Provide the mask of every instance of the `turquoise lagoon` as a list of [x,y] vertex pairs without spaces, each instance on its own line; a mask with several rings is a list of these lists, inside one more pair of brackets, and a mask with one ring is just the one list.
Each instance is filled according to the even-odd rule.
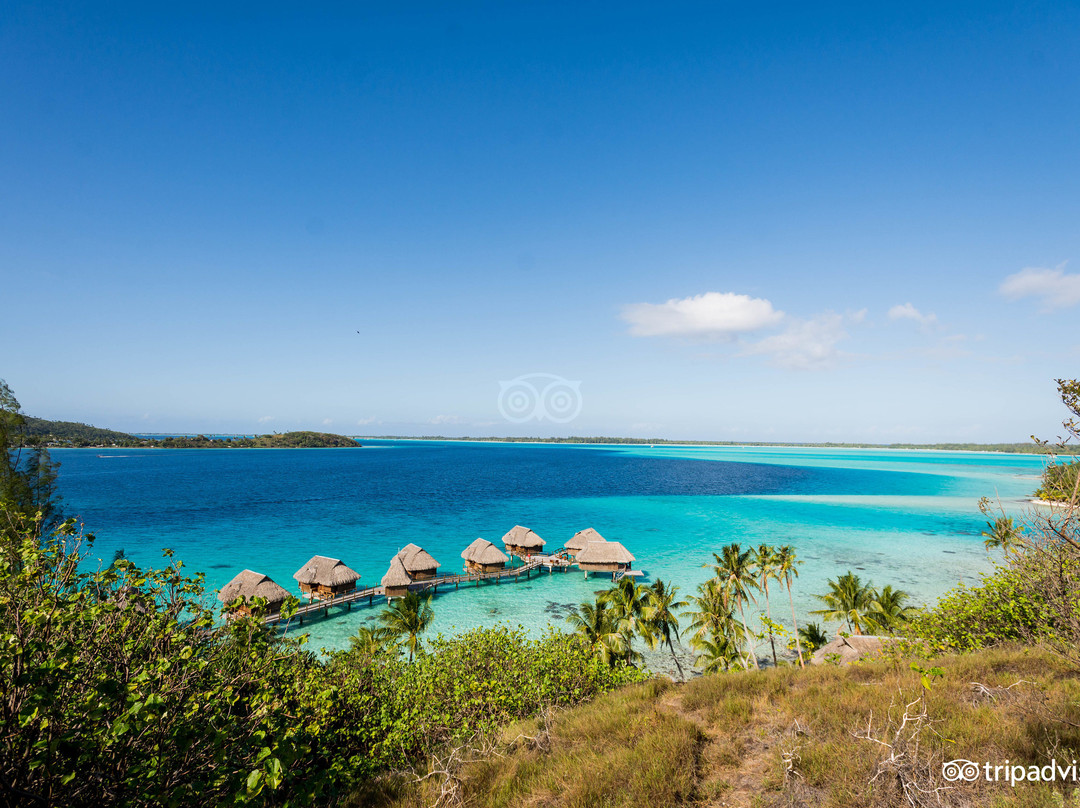
[[[161,549],[170,547],[190,571],[204,572],[209,589],[220,587],[245,567],[263,572],[294,592],[293,574],[313,553],[339,557],[362,574],[361,585],[378,582],[398,548],[411,541],[426,547],[448,571],[461,569],[460,551],[478,535],[496,542],[515,523],[532,527],[555,549],[579,529],[590,526],[628,546],[649,579],[662,578],[689,592],[707,576],[712,551],[729,542],[793,544],[803,562],[795,588],[795,606],[802,620],[817,605],[811,595],[825,590],[825,581],[850,569],[879,585],[890,583],[910,591],[919,602],[929,602],[959,582],[974,582],[989,566],[981,535],[985,521],[976,508],[979,497],[998,497],[1007,509],[1019,508],[1036,486],[1044,462],[1038,456],[955,452],[741,447],[593,446],[373,440],[357,450],[56,450],[66,514],[79,516],[97,537],[93,553],[107,562],[118,548],[139,566],[162,565]],[[591,598],[605,580],[572,572],[439,594],[435,602],[435,629],[445,633],[504,621],[537,632],[550,623],[561,624],[569,605]],[[352,612],[304,624],[314,647],[339,648],[376,610],[356,607]],[[787,614],[786,597],[775,608]]]

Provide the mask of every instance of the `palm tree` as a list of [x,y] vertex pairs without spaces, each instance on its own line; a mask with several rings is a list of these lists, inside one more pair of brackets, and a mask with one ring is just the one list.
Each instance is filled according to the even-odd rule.
[[723,633],[723,625],[731,619],[731,611],[727,606],[718,578],[712,577],[698,586],[698,594],[689,596],[689,603],[697,610],[689,612],[690,622],[689,628],[692,630],[691,643],[700,638]]
[[830,593],[814,597],[826,604],[827,608],[810,612],[828,621],[834,620],[846,622],[849,631],[857,635],[862,634],[863,625],[867,623],[867,618],[875,592],[870,583],[863,584],[859,577],[849,570],[845,575],[841,576],[835,581],[829,580]]
[[433,594],[422,597],[414,592],[410,592],[402,598],[392,601],[384,611],[377,618],[391,637],[404,638],[409,651],[410,664],[420,646],[420,636],[431,624],[434,614],[431,605]]
[[[752,561],[756,569],[758,577],[758,587],[763,592],[766,604],[767,620],[772,624],[768,585],[770,579],[776,577],[776,552],[772,546],[762,544],[752,551]],[[774,635],[770,628],[769,636],[774,664],[774,668],[778,666]]]
[[811,622],[804,627],[798,630],[798,635],[801,640],[807,647],[808,654],[827,644],[829,640],[826,634],[817,623]]
[[[752,636],[745,621],[744,602],[748,599],[757,604],[750,590],[758,588],[750,558],[750,550],[743,551],[738,543],[733,543],[722,548],[721,554],[713,553],[716,564],[712,566],[715,574],[720,580],[725,600],[733,600],[739,611],[745,638],[749,641]],[[755,669],[759,668],[753,644],[749,644],[748,658]]]
[[627,659],[629,650],[624,635],[619,629],[616,618],[608,611],[608,603],[598,598],[594,603],[584,602],[573,608],[566,619],[574,628],[575,633],[581,635],[590,649],[594,651],[608,667],[613,667],[617,661]]
[[648,590],[648,603],[643,610],[643,617],[651,632],[651,637],[645,640],[650,643],[650,647],[655,647],[659,642],[667,645],[679,672],[680,678],[685,679],[684,673],[673,646],[672,635],[679,642],[679,620],[676,612],[687,607],[687,601],[676,600],[680,588],[675,585],[668,586],[658,578]]
[[362,625],[349,640],[351,650],[363,656],[372,657],[398,644],[387,628]]
[[1002,515],[993,522],[988,522],[989,531],[983,531],[982,535],[986,537],[984,543],[988,551],[993,548],[1000,547],[1007,551],[1015,548],[1025,527],[1014,525],[1012,517]]
[[738,645],[727,636],[719,636],[712,640],[708,639],[701,639],[696,646],[702,651],[695,659],[695,665],[700,665],[705,673],[717,673],[729,670],[737,659],[742,661],[745,666],[745,661]]
[[792,615],[794,634],[800,667],[805,667],[801,646],[800,636],[793,603],[792,588],[792,579],[798,577],[798,565],[803,563],[797,560],[794,548],[789,545],[783,545],[776,551],[775,574],[777,580],[786,583]]
[[617,622],[619,629],[626,638],[628,649],[632,644],[633,636],[638,633],[651,648],[655,643],[651,625],[644,618],[644,612],[650,600],[650,590],[644,585],[636,584],[633,578],[624,577],[616,585],[601,593],[597,599],[609,605],[608,612]]
[[697,595],[690,595],[689,601],[694,610],[689,613],[691,636],[688,644],[699,654],[695,657],[695,665],[702,666],[707,674],[728,670],[737,659],[744,668],[749,668],[749,663],[741,649],[745,640],[743,628],[735,614],[731,599],[727,597],[719,578],[713,577],[699,585]]
[[918,608],[904,604],[910,599],[909,593],[887,585],[879,592],[875,592],[871,600],[868,620],[876,629],[887,630],[893,630],[909,620]]

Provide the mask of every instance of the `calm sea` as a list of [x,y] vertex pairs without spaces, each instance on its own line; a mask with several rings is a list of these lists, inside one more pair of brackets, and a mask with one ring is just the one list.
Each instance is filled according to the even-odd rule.
[[[826,580],[850,569],[879,585],[894,584],[926,602],[988,568],[976,503],[981,496],[997,497],[1013,508],[1036,487],[1043,461],[1037,456],[946,452],[720,447],[630,447],[390,441],[372,441],[355,450],[290,450],[230,449],[56,450],[53,456],[62,463],[58,482],[68,515],[78,515],[98,538],[93,553],[108,562],[117,548],[142,567],[162,564],[161,548],[171,548],[190,570],[204,572],[209,588],[220,587],[245,567],[263,572],[294,592],[293,573],[314,553],[340,558],[362,574],[361,585],[378,582],[398,548],[411,541],[430,551],[447,571],[461,570],[460,552],[479,535],[495,542],[516,523],[532,527],[555,549],[579,529],[591,526],[628,547],[651,579],[662,578],[690,591],[705,578],[712,551],[729,542],[793,544],[804,563],[794,592],[799,613],[818,607],[811,594],[824,591]],[[561,623],[566,606],[590,598],[603,583],[574,572],[441,594],[435,601],[437,631],[448,632],[502,621],[536,630],[551,622]],[[339,647],[374,610],[354,609],[350,614],[305,624],[315,647]]]

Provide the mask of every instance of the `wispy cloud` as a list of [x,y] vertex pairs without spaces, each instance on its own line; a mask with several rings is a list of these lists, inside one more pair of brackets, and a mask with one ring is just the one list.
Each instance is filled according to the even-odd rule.
[[376,423],[377,420],[374,416],[366,418],[358,419],[356,423],[359,426],[370,425]]
[[789,369],[802,370],[817,370],[834,367],[841,354],[836,346],[848,336],[845,324],[861,322],[865,317],[865,310],[848,315],[827,312],[809,319],[792,319],[783,332],[765,338],[746,347],[743,355],[765,355],[776,365]]
[[640,303],[625,306],[621,318],[630,324],[630,334],[637,336],[669,336],[690,338],[730,340],[742,334],[753,332],[778,323],[784,318],[784,313],[775,309],[769,300],[727,292],[708,292],[700,295],[679,299],[671,299],[662,304]]
[[258,423],[266,423],[273,420],[275,416],[268,415],[264,415],[257,419]]
[[887,311],[889,320],[910,320],[919,324],[922,329],[928,331],[933,329],[937,326],[938,322],[936,314],[932,313],[922,313],[912,303],[907,303],[895,305]]
[[325,426],[329,426],[333,423],[333,419],[329,418],[323,418],[321,423]]
[[440,414],[429,420],[429,423],[435,425],[459,425],[465,423],[464,419],[459,416],[453,415],[446,415]]
[[999,287],[999,293],[1011,300],[1033,297],[1041,299],[1044,309],[1064,308],[1080,303],[1080,274],[1069,274],[1064,271],[1067,263],[1063,263],[1052,269],[1030,267],[1006,277]]

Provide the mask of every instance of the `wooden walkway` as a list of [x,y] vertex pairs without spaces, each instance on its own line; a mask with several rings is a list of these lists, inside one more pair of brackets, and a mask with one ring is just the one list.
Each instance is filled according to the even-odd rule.
[[[570,561],[558,556],[534,556],[522,566],[508,568],[494,572],[438,575],[430,579],[413,582],[408,591],[437,593],[439,587],[452,585],[456,591],[463,584],[479,585],[481,581],[494,580],[497,585],[505,578],[515,582],[523,577],[530,578],[532,572],[546,568],[550,571],[570,568]],[[353,605],[372,606],[376,597],[383,597],[385,593],[383,586],[377,586],[355,591],[332,599],[316,600],[299,608],[290,619],[302,624],[305,617],[329,617],[331,608],[345,607],[348,612]],[[265,624],[275,624],[284,620],[278,612],[264,617]]]

